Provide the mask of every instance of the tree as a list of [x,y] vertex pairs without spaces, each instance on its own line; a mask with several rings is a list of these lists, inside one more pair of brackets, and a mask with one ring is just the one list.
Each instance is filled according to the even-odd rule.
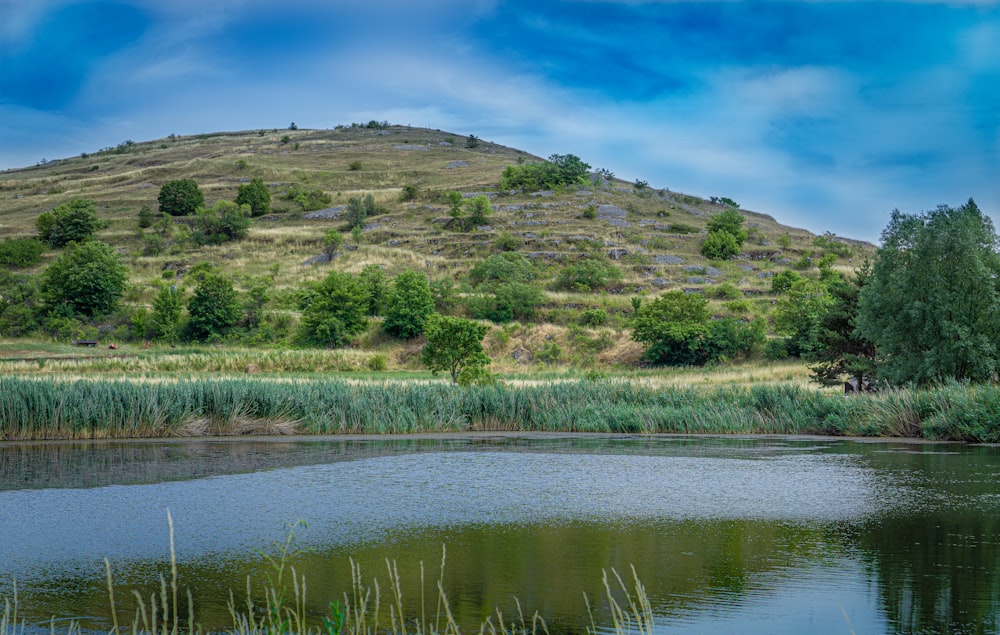
[[100,317],[111,313],[125,289],[128,281],[128,271],[112,247],[100,241],[93,240],[73,245],[43,273],[40,287],[41,293],[51,312],[61,306],[67,306],[74,314],[87,318]]
[[747,238],[747,233],[742,226],[745,219],[736,209],[730,208],[714,216],[707,224],[708,234],[702,246],[702,254],[709,258],[724,260],[737,255],[742,245]]
[[382,266],[375,264],[367,264],[358,275],[358,280],[367,298],[368,314],[372,316],[380,315],[384,312],[389,292],[388,279]]
[[472,266],[469,272],[469,278],[473,285],[477,287],[483,285],[491,286],[496,284],[510,282],[531,282],[537,276],[535,268],[531,261],[519,252],[512,251],[498,254],[492,254],[485,259],[477,262]]
[[327,231],[324,237],[324,254],[328,260],[332,260],[343,244],[343,235],[335,229],[332,229]]
[[368,308],[367,296],[358,281],[349,274],[332,271],[323,280],[308,287],[301,296],[299,305],[302,312],[297,338],[300,344],[336,347],[348,345],[353,337],[366,329],[368,324],[367,316]]
[[522,190],[527,192],[564,187],[569,185],[586,183],[586,178],[590,166],[571,154],[562,155],[554,154],[549,157],[548,161],[540,163],[534,162],[521,165],[506,167],[501,177],[500,190]]
[[234,202],[238,205],[248,205],[251,211],[250,215],[254,217],[262,216],[270,211],[270,193],[267,187],[261,178],[254,177],[248,184],[243,184],[239,186],[237,195]]
[[421,352],[421,360],[435,375],[443,370],[449,372],[453,383],[458,383],[460,374],[467,369],[480,368],[485,369],[491,361],[481,345],[488,328],[473,321],[462,318],[432,314],[428,318],[424,330],[427,341]]
[[188,306],[187,338],[199,341],[220,339],[229,333],[237,324],[242,314],[239,297],[230,280],[221,274],[209,271],[202,273]]
[[839,384],[845,375],[856,381],[859,387],[872,379],[876,369],[876,350],[874,344],[857,331],[857,318],[860,293],[871,277],[871,265],[866,260],[851,279],[839,276],[829,281],[827,285],[830,300],[827,310],[821,315],[816,329],[812,351],[808,359],[816,363],[811,367],[814,381],[827,385]]
[[434,311],[434,301],[426,275],[410,270],[405,270],[396,277],[386,305],[383,327],[387,333],[400,338],[411,338],[421,334],[428,317]]
[[464,220],[466,230],[470,230],[480,226],[489,225],[492,208],[488,197],[484,195],[480,195],[471,199],[467,204],[469,214]]
[[907,215],[894,210],[873,264],[871,276],[860,293],[857,323],[859,333],[873,342],[878,352],[878,376],[895,385],[911,383],[924,384],[950,379],[988,382],[1000,369],[1000,257],[997,252],[998,240],[992,223],[971,200],[957,209],[944,205],[922,215]]
[[362,199],[358,197],[351,197],[348,201],[347,207],[345,213],[345,219],[351,228],[362,228],[368,215],[368,212]]
[[208,245],[219,244],[230,241],[245,238],[249,230],[250,224],[250,209],[248,205],[238,205],[232,201],[220,200],[211,208],[199,208],[194,222],[192,226],[193,231],[192,238],[197,244]]
[[54,248],[62,247],[72,242],[82,242],[90,238],[96,231],[102,227],[102,223],[96,214],[97,206],[95,201],[88,199],[74,199],[68,203],[57,207],[39,216],[36,223],[40,238]]
[[170,181],[161,186],[158,196],[158,201],[160,212],[174,216],[185,216],[193,213],[204,204],[204,197],[197,184],[193,179],[180,179]]
[[183,309],[182,294],[173,286],[161,286],[154,297],[152,304],[152,311],[147,322],[153,338],[170,343],[177,342],[180,333],[179,328]]
[[639,305],[633,324],[633,340],[649,345],[644,355],[651,362],[672,365],[700,365],[712,360],[732,358],[748,352],[763,340],[763,322],[748,324],[733,318],[710,320],[708,300],[697,294],[689,294],[682,291],[668,291],[655,301]]

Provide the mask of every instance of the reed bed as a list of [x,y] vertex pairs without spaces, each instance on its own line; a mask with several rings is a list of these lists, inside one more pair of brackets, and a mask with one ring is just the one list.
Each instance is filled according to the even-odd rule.
[[350,433],[373,434],[496,430],[623,433],[796,434],[911,437],[978,442],[1000,442],[1000,387],[950,384],[933,389],[889,391],[851,397],[790,385],[706,388],[661,388],[623,380],[579,380],[534,384],[461,387],[434,381],[353,381],[341,379],[271,379],[255,377],[145,381],[24,377],[0,377],[0,439],[68,439],[185,436],[260,433],[333,434]]

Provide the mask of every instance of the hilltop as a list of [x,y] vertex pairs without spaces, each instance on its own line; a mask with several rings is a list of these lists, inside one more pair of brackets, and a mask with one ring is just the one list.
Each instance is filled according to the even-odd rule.
[[[269,279],[272,312],[294,319],[294,294],[305,283],[321,279],[332,269],[356,274],[369,264],[381,265],[390,278],[407,268],[423,272],[433,280],[450,280],[465,294],[470,268],[493,253],[515,249],[535,264],[546,300],[526,326],[496,328],[487,341],[493,359],[515,365],[541,360],[574,364],[635,363],[642,349],[625,334],[631,297],[654,297],[666,289],[705,293],[717,315],[767,316],[772,305],[771,276],[793,267],[808,276],[820,256],[833,253],[835,269],[852,272],[874,245],[784,226],[767,214],[741,209],[749,236],[736,259],[709,262],[699,251],[709,219],[732,207],[730,199],[681,193],[641,181],[630,183],[615,178],[605,166],[593,166],[589,184],[550,191],[507,193],[498,190],[504,167],[544,160],[521,151],[456,133],[374,123],[327,130],[278,129],[172,137],[148,142],[127,142],[92,153],[0,173],[0,239],[36,236],[35,218],[77,197],[96,200],[103,227],[96,235],[124,256],[132,286],[124,302],[133,307],[148,306],[158,284],[185,285],[185,274],[201,263],[212,263],[245,290],[258,278]],[[272,212],[253,219],[246,239],[217,245],[195,246],[177,237],[185,219],[168,217],[143,230],[137,216],[144,205],[155,213],[159,188],[170,179],[193,178],[204,192],[206,206],[235,198],[240,185],[258,177],[266,183],[272,199]],[[600,259],[622,272],[601,289],[555,289],[560,270],[584,259]],[[459,191],[465,199],[487,195],[493,209],[488,224],[467,229],[454,226],[445,193]],[[413,346],[387,340],[373,328],[355,343],[358,348],[386,353],[391,366],[413,364]],[[350,198],[371,195],[379,210],[352,236],[342,215]],[[324,236],[333,228],[344,232],[344,246],[330,263],[324,256]],[[293,195],[316,192],[321,209],[304,209]],[[604,311],[604,319],[582,317],[589,308]],[[41,270],[58,255],[52,250],[34,271]]]

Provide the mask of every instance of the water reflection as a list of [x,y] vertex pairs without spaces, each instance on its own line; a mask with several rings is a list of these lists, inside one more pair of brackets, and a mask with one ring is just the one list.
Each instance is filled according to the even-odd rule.
[[[98,627],[107,623],[101,556],[110,556],[123,589],[154,590],[167,550],[165,508],[175,516],[183,582],[195,592],[199,622],[227,624],[227,589],[244,589],[246,576],[260,577],[262,564],[255,550],[283,537],[282,522],[302,518],[311,524],[298,535],[314,551],[295,560],[308,579],[316,612],[350,586],[348,555],[385,584],[385,557],[394,557],[404,578],[407,609],[418,614],[420,562],[425,564],[430,594],[444,543],[449,548],[444,583],[456,613],[467,626],[476,625],[495,606],[513,615],[513,597],[546,616],[554,632],[578,632],[587,625],[582,594],[594,601],[603,596],[602,569],[637,567],[665,632],[940,632],[997,632],[1000,503],[996,494],[1000,456],[995,448],[812,440],[643,437],[493,438],[385,441],[79,445],[2,448],[4,492],[0,492],[0,580],[16,573],[29,614],[40,621],[49,615],[95,616]],[[42,486],[47,471],[87,489],[12,489]],[[28,476],[15,465],[42,465]]]

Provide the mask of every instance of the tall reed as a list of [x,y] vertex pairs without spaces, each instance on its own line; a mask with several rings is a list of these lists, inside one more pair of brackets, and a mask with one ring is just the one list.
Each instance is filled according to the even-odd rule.
[[442,382],[412,381],[379,381],[355,382],[338,379],[209,378],[154,381],[0,377],[0,439],[110,438],[268,433],[332,434],[365,432],[369,434],[498,430],[628,433],[807,434],[919,437],[983,442],[1000,440],[1000,387],[951,384],[928,390],[902,390],[848,397],[790,385],[712,388],[658,388],[624,380],[579,380],[520,385],[458,387]]

